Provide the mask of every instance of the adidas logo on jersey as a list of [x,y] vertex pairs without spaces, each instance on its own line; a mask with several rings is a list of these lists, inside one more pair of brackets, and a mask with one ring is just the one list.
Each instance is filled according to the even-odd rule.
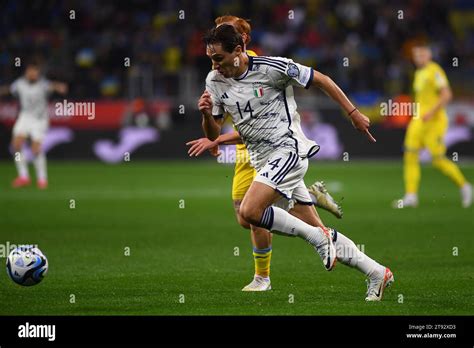
[[226,99],[229,98],[227,94],[228,93],[224,93],[221,97],[222,99]]

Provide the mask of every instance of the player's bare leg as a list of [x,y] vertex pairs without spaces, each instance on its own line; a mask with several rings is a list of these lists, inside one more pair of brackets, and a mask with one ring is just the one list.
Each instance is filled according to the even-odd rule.
[[261,249],[265,249],[270,247],[272,242],[272,235],[268,230],[251,225],[251,237],[252,243],[255,248]]
[[23,152],[22,149],[26,141],[26,136],[17,135],[12,138],[12,146],[14,150],[14,159],[18,174],[17,179],[16,177],[12,183],[12,187],[17,188],[28,186],[31,182],[29,177],[28,166],[27,161]]
[[46,189],[48,185],[47,176],[46,161],[46,157],[42,149],[42,143],[38,141],[32,141],[32,151],[34,158],[33,162],[36,170],[37,186],[40,189]]
[[[358,249],[354,242],[340,232],[330,228],[330,232],[337,252],[337,259],[343,264],[357,269],[367,276],[368,287],[366,301],[381,301],[384,290],[393,283],[394,279],[393,275],[389,268],[381,265]],[[291,214],[298,217],[307,223],[315,226],[324,227],[323,223],[315,209],[308,205],[295,204],[294,208],[290,210]]]
[[292,215],[283,209],[271,205],[282,196],[271,187],[258,181],[254,181],[247,192],[242,202],[240,213],[245,220],[254,225],[265,228],[275,233],[293,237],[300,237],[312,245],[320,256],[326,269],[331,270],[335,263],[335,249],[329,234],[325,229],[312,226]]
[[264,291],[271,290],[270,273],[270,264],[272,252],[271,245],[272,239],[272,235],[268,230],[255,226],[251,225],[240,215],[239,211],[241,203],[241,200],[234,200],[234,207],[238,223],[245,229],[250,229],[251,240],[252,242],[255,267],[255,273],[252,281],[241,290],[244,291]]

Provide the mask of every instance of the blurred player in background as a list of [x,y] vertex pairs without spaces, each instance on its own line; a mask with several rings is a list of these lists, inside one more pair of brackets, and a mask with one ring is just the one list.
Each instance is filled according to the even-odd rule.
[[425,147],[430,151],[433,166],[439,170],[456,184],[460,190],[463,207],[468,208],[472,203],[472,186],[465,178],[456,164],[446,158],[445,136],[448,126],[448,118],[445,105],[452,99],[452,93],[448,80],[444,71],[437,63],[432,60],[432,53],[430,47],[425,44],[418,44],[412,50],[413,60],[417,68],[414,79],[413,87],[415,95],[415,101],[419,106],[419,115],[414,115],[408,126],[404,143],[404,170],[405,196],[400,200],[393,202],[394,207],[398,208],[418,206],[418,194],[420,179],[419,150]]
[[[248,152],[244,144],[238,143],[236,146],[236,160],[232,188],[232,197],[235,213],[239,224],[246,229],[250,229],[253,251],[255,271],[254,278],[251,283],[244,287],[242,291],[265,291],[271,289],[270,273],[270,269],[272,250],[272,235],[268,230],[251,225],[241,217],[239,210],[243,198],[248,190],[257,173],[251,164]],[[316,205],[331,212],[338,218],[342,218],[342,209],[334,200],[328,192],[322,182],[316,182],[308,188],[312,195],[313,201]],[[257,56],[256,52],[246,49],[251,40],[251,27],[249,22],[245,19],[229,15],[215,18],[216,27],[225,24],[232,25],[242,36],[244,43],[244,50],[248,56]],[[219,136],[225,116],[216,120],[209,120],[203,119],[203,129],[207,137],[213,140]],[[219,149],[215,148],[214,156]],[[210,58],[210,51],[206,52]],[[212,68],[215,68],[214,61]],[[287,88],[292,89],[292,85]]]
[[12,182],[12,187],[17,188],[27,186],[31,184],[28,169],[28,164],[22,149],[25,143],[29,138],[31,141],[31,149],[34,157],[33,161],[36,171],[37,187],[41,189],[46,189],[48,185],[46,161],[45,153],[42,150],[42,142],[49,128],[48,105],[47,101],[49,96],[52,92],[56,92],[60,94],[66,94],[68,89],[67,85],[63,83],[50,81],[42,76],[40,66],[36,63],[29,63],[26,67],[24,75],[16,80],[9,87],[1,87],[0,94],[6,94],[10,93],[19,99],[20,105],[20,112],[13,128],[12,146],[15,152],[14,159],[18,173],[18,177]]

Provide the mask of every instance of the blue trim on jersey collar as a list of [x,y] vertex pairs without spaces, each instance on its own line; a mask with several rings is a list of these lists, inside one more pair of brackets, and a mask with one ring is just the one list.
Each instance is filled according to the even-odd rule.
[[238,81],[242,80],[247,76],[249,71],[252,69],[253,63],[253,58],[252,56],[248,56],[249,60],[248,65],[248,67],[246,71],[242,77],[238,78],[234,78],[234,80]]

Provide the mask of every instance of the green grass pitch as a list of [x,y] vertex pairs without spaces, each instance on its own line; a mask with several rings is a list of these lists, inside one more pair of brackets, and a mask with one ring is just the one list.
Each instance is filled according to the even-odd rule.
[[[472,284],[474,273],[474,234],[473,209],[461,209],[458,188],[428,165],[422,170],[421,206],[415,210],[392,210],[389,202],[402,194],[402,162],[376,162],[312,163],[306,177],[307,185],[316,178],[326,181],[335,198],[342,199],[345,215],[341,221],[324,212],[319,212],[327,225],[335,227],[350,237],[375,259],[391,267],[395,277],[394,286],[387,291],[382,303],[364,303],[365,288],[364,275],[339,263],[333,272],[326,272],[311,247],[299,239],[274,236],[271,274],[273,290],[265,293],[242,293],[241,288],[249,282],[253,274],[253,263],[249,232],[240,228],[235,221],[230,194],[233,166],[189,159],[183,162],[130,162],[115,166],[89,162],[49,162],[50,188],[44,193],[33,187],[13,191],[9,185],[16,172],[11,162],[0,162],[0,243],[37,244],[49,259],[49,273],[41,284],[30,288],[18,286],[8,279],[5,269],[0,274],[0,315],[380,315],[473,315]],[[470,180],[474,179],[474,165],[465,164],[461,167]],[[70,209],[70,199],[75,199],[75,209]]]

